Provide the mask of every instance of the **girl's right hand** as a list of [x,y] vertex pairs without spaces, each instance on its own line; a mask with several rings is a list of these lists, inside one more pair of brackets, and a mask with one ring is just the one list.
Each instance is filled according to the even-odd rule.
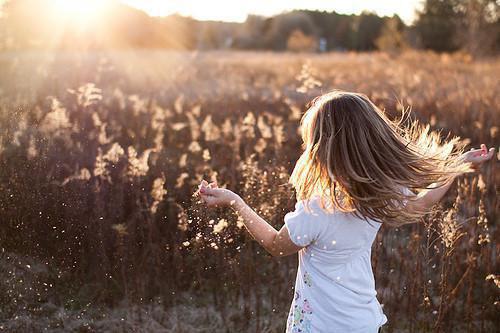
[[495,150],[495,148],[491,148],[488,150],[485,144],[481,144],[481,149],[476,149],[472,148],[470,151],[463,153],[461,157],[463,161],[467,163],[471,163],[474,168],[476,169],[480,167],[484,162],[490,159],[494,156]]
[[239,196],[233,192],[227,189],[222,188],[218,188],[216,181],[210,184],[203,179],[199,186],[199,190],[198,192],[203,202],[205,202],[209,207],[218,206],[226,206],[235,204],[239,198]]

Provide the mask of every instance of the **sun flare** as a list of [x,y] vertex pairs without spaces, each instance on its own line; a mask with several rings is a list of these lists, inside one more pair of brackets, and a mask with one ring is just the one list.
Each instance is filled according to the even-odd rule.
[[54,10],[58,17],[61,18],[70,20],[76,23],[87,23],[95,18],[102,13],[106,6],[107,1],[99,0],[53,0]]

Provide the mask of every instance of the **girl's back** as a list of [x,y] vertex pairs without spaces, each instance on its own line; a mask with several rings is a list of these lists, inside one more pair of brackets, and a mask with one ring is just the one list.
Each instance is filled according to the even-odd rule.
[[321,208],[318,198],[313,198],[306,206],[303,201],[296,203],[295,211],[285,215],[285,223],[289,231],[291,240],[297,245],[304,248],[299,252],[299,266],[295,286],[294,298],[291,306],[287,323],[287,332],[376,332],[387,320],[376,297],[375,285],[371,265],[371,247],[381,223],[361,219],[350,213],[338,212],[331,213]]

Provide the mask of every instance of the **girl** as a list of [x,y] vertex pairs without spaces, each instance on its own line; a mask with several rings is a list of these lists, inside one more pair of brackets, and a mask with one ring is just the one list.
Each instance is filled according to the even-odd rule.
[[387,320],[377,299],[371,263],[371,246],[382,223],[397,225],[418,221],[420,217],[442,198],[451,185],[455,177],[486,161],[494,155],[494,149],[487,150],[486,145],[463,154],[457,138],[443,143],[436,134],[413,123],[410,128],[402,129],[399,123],[392,122],[363,94],[335,91],[316,98],[301,120],[301,130],[304,151],[294,169],[290,180],[296,191],[298,201],[293,212],[288,213],[284,219],[285,225],[278,231],[266,222],[235,193],[204,181],[200,184],[199,195],[208,206],[230,205],[243,219],[248,232],[273,256],[284,256],[299,252],[299,262],[294,295],[287,322],[287,332],[364,332],[376,332]]

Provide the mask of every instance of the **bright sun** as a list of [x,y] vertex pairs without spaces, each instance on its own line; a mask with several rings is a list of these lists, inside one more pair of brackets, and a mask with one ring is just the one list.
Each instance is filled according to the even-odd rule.
[[54,0],[54,8],[58,16],[71,20],[78,23],[87,23],[92,20],[101,13],[107,4],[107,1],[101,0]]

